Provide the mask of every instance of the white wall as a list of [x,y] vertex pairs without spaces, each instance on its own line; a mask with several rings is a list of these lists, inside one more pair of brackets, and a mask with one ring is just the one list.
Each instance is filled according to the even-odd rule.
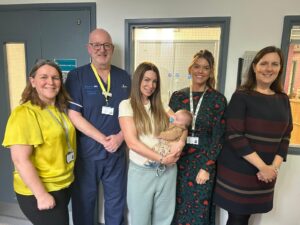
[[[124,42],[125,38],[124,29],[124,19],[152,18],[204,17],[231,16],[228,58],[227,66],[225,94],[229,99],[235,88],[237,72],[238,57],[242,57],[245,50],[256,51],[268,45],[276,45],[280,48],[284,16],[289,15],[300,15],[300,0],[294,0],[277,1],[271,0],[254,0],[250,1],[242,0],[204,0],[151,0],[101,0],[97,1],[87,0],[66,0],[62,1],[56,0],[25,0],[21,1],[15,0],[0,0],[0,4],[52,3],[85,2],[97,2],[97,26],[107,29],[111,34],[117,48],[114,56],[113,63],[124,68]],[[289,155],[288,162],[283,165],[276,188],[275,201],[274,209],[270,213],[260,216],[255,216],[252,224],[263,225],[296,225],[300,224],[300,217],[298,200],[300,200],[300,180],[297,175],[300,171],[300,156],[293,156]],[[224,224],[224,216],[222,215],[220,225]]]
[[228,0],[224,1],[218,0],[190,0],[186,1],[182,0],[100,0],[60,0],[0,0],[0,4],[50,3],[69,2],[97,2],[97,26],[102,27],[110,31],[117,48],[113,59],[115,64],[124,68],[124,19],[149,18],[166,18],[189,17],[201,17],[230,16],[231,18],[228,56],[225,95],[229,98],[235,89],[237,70],[238,58],[242,56],[245,50],[249,50],[256,51],[268,45],[275,45],[280,47],[284,16],[289,15],[300,15],[300,0],[294,0],[279,1],[269,0],[254,0],[250,1],[242,0]]

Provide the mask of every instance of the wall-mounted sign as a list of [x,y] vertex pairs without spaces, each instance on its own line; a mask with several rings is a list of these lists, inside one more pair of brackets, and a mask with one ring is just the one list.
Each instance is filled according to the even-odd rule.
[[63,81],[65,81],[67,77],[68,72],[76,68],[77,66],[77,60],[75,59],[54,59],[54,62],[58,64],[58,65],[62,71],[63,77]]

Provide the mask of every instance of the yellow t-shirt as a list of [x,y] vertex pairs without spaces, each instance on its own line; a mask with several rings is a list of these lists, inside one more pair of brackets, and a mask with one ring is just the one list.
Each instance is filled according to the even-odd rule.
[[[74,180],[73,170],[74,166],[74,160],[68,164],[66,158],[69,150],[67,145],[66,132],[60,123],[53,118],[54,115],[60,122],[65,123],[64,127],[67,127],[70,144],[76,159],[76,134],[75,129],[71,122],[65,113],[60,113],[56,107],[52,106],[47,107],[52,113],[53,115],[45,109],[42,110],[38,105],[32,105],[30,101],[15,108],[11,114],[7,123],[4,139],[2,145],[9,148],[10,146],[18,144],[23,145],[33,145],[33,151],[31,157],[31,161],[35,167],[40,178],[48,192],[60,190],[69,186]],[[15,192],[24,195],[32,195],[31,191],[22,180],[19,173],[15,170],[13,174],[14,176],[14,186]]]

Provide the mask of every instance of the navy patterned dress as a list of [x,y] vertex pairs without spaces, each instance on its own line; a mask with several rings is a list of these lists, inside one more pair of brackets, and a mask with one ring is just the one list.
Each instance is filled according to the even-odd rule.
[[[199,145],[190,144],[186,144],[184,148],[181,156],[177,163],[178,168],[176,202],[176,207],[172,225],[186,225],[190,224],[201,225],[205,225],[214,224],[214,210],[211,210],[212,206],[212,192],[214,185],[216,169],[215,161],[222,147],[223,137],[225,129],[225,122],[223,118],[225,109],[227,104],[226,99],[222,94],[212,89],[208,89],[204,95],[200,109],[197,116],[194,135],[199,137]],[[169,107],[175,112],[181,109],[186,109],[190,111],[190,88],[186,88],[181,90],[174,92],[170,100]],[[201,185],[196,183],[196,176],[201,168],[209,172],[210,178],[205,184]],[[204,92],[193,92],[193,98],[194,108],[195,110],[199,100]],[[189,130],[189,137],[191,134],[191,130]]]
[[276,180],[269,183],[259,181],[256,175],[259,170],[242,157],[255,151],[262,159],[266,164],[270,165],[274,159],[275,155],[278,155],[285,159],[288,151],[289,139],[292,128],[292,120],[290,106],[288,96],[282,93],[271,95],[267,95],[252,91],[236,91],[233,95],[227,109],[226,118],[227,122],[226,141],[223,149],[218,160],[218,172],[215,193],[215,200],[216,204],[232,213],[239,214],[265,213],[271,210],[273,206],[273,202],[274,188]]

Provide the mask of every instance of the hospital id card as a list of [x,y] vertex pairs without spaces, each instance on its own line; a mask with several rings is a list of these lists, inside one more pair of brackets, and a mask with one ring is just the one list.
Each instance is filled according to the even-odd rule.
[[187,138],[187,144],[189,144],[198,145],[199,143],[199,137],[189,136]]
[[75,155],[73,151],[72,152],[68,152],[66,158],[66,162],[69,163],[75,160]]
[[113,115],[114,113],[114,108],[106,106],[103,106],[102,109],[102,114],[107,115]]

